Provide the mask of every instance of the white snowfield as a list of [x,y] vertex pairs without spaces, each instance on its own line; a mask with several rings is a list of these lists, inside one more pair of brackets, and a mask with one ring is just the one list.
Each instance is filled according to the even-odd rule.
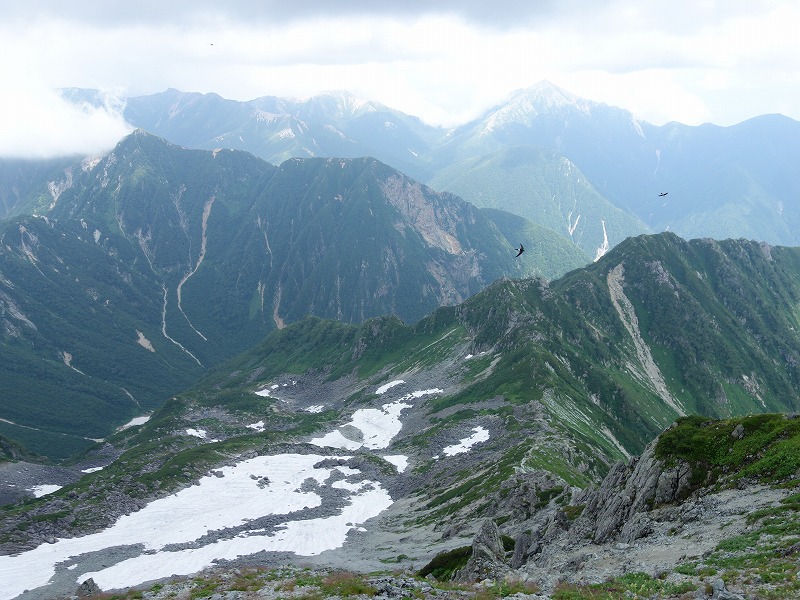
[[[361,479],[361,472],[345,466],[313,467],[328,457],[323,454],[288,454],[261,456],[218,469],[194,485],[167,497],[152,502],[137,512],[119,518],[114,525],[100,533],[43,544],[33,550],[14,556],[0,556],[0,600],[11,600],[22,593],[48,584],[58,569],[75,570],[75,586],[91,577],[103,591],[123,588],[174,575],[189,575],[212,565],[215,559],[233,559],[265,550],[291,552],[299,556],[310,556],[341,547],[350,532],[365,532],[364,524],[391,506],[392,498],[379,482]],[[356,410],[348,425],[310,441],[317,446],[356,450],[363,447],[373,450],[385,449],[402,429],[401,412],[413,406],[411,402],[423,396],[442,393],[441,389],[433,388],[409,393],[380,407]],[[119,546],[129,547],[131,557],[98,571],[82,572],[81,555]],[[332,515],[305,519],[297,513],[314,508],[325,509],[325,495],[312,490],[327,487],[345,490],[347,503],[343,508],[331,509]],[[476,426],[473,436],[443,450],[448,455],[466,452],[474,444],[488,439],[488,431]],[[247,525],[263,516],[286,516],[280,524],[269,530],[262,525]],[[403,455],[384,455],[384,459],[395,465],[400,474],[408,467],[409,458]],[[375,390],[380,395],[404,381],[393,381]],[[207,432],[197,429],[187,429],[186,434],[201,437]],[[261,421],[247,426],[259,431],[265,425]],[[192,548],[174,549],[177,544],[193,544]],[[232,527],[239,530],[219,535]]]
[[354,450],[364,447],[371,449],[378,449],[387,447],[393,437],[399,433],[402,427],[400,419],[400,414],[404,409],[413,406],[399,401],[394,402],[383,405],[381,409],[359,409],[353,414],[352,419],[347,425],[359,430],[362,435],[362,440],[353,440],[345,436],[340,428],[322,437],[311,439],[310,443],[322,447],[340,448],[350,450]]
[[405,383],[404,380],[395,380],[383,385],[376,389],[375,394],[379,395],[383,394],[390,389],[395,386]]
[[488,441],[489,437],[489,432],[481,426],[473,428],[473,435],[467,438],[462,439],[459,443],[443,448],[444,455],[452,456],[469,451],[472,447],[474,445],[478,443]]
[[364,481],[353,485],[339,480],[332,485],[348,490],[350,503],[339,513],[331,517],[285,522],[271,535],[255,535],[244,532],[235,537],[188,550],[166,551],[163,546],[194,541],[212,531],[238,526],[262,516],[287,513],[320,506],[323,500],[317,493],[300,491],[300,486],[309,478],[324,486],[334,470],[348,476],[359,472],[346,467],[316,468],[312,466],[327,457],[320,455],[283,454],[257,457],[220,470],[224,477],[206,476],[200,482],[171,496],[152,502],[140,511],[122,517],[109,529],[96,534],[44,544],[33,550],[16,556],[0,556],[0,598],[11,600],[25,590],[45,585],[54,574],[56,563],[70,562],[70,557],[115,546],[141,545],[152,553],[125,560],[101,571],[77,576],[76,585],[90,577],[104,590],[127,587],[158,578],[192,573],[211,565],[214,559],[225,558],[232,559],[264,550],[291,551],[303,557],[342,546],[349,531],[389,507],[393,501],[378,482]]
[[[404,401],[416,399],[426,395],[443,393],[438,387],[426,390],[416,391],[405,395],[393,402],[384,404],[381,409],[359,409],[353,414],[352,419],[346,426],[359,430],[362,434],[360,440],[354,440],[344,434],[340,428],[322,437],[311,439],[310,443],[322,447],[328,447],[354,450],[364,447],[371,449],[380,449],[388,446],[392,438],[398,434],[403,427],[399,417],[402,411],[413,406]],[[397,380],[379,388],[376,393],[382,394],[392,386],[403,382]]]
[[47,484],[45,485],[34,486],[31,490],[36,498],[42,497],[43,496],[55,492],[63,486],[52,484]]

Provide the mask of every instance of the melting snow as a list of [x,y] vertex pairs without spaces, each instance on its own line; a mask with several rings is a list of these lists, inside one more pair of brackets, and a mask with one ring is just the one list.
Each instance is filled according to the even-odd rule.
[[92,577],[100,587],[107,590],[136,585],[149,580],[192,573],[211,565],[215,559],[229,560],[261,551],[288,551],[304,557],[342,546],[349,531],[391,506],[391,498],[378,482],[364,481],[357,483],[337,481],[332,486],[349,492],[348,504],[332,516],[298,521],[286,521],[276,526],[271,535],[258,535],[256,530],[244,532],[236,537],[185,550],[167,551],[165,546],[194,542],[210,532],[238,526],[267,515],[281,515],[323,505],[324,499],[316,493],[300,491],[303,482],[310,478],[323,486],[335,470],[347,475],[360,473],[347,467],[317,468],[313,466],[326,457],[318,455],[283,454],[274,456],[262,456],[220,469],[224,477],[206,476],[196,485],[151,503],[139,511],[122,517],[111,527],[97,534],[59,540],[53,544],[43,544],[33,550],[14,556],[0,556],[0,600],[9,600],[30,589],[45,585],[55,573],[55,563],[74,562],[70,557],[113,547],[142,545],[148,553],[125,560],[97,572],[80,574],[79,581]]
[[311,413],[319,413],[323,411],[324,409],[324,405],[313,405],[306,408],[305,411]]
[[376,389],[375,394],[381,395],[393,387],[404,383],[404,380],[395,380],[383,385]]
[[441,393],[442,389],[436,388],[421,390],[410,393],[391,403],[384,404],[381,409],[359,409],[352,415],[352,420],[343,427],[350,429],[354,428],[361,433],[360,440],[345,435],[341,427],[322,437],[312,439],[310,443],[322,447],[329,447],[353,450],[363,447],[374,449],[386,448],[393,437],[399,433],[402,428],[402,424],[399,417],[403,409],[412,407],[403,401],[420,398],[425,395]]
[[34,495],[37,498],[41,497],[54,492],[63,487],[59,485],[49,484],[43,485],[35,486],[30,490]]
[[137,343],[146,349],[152,352],[156,352],[150,340],[146,338],[142,332],[136,329],[137,339]]
[[99,467],[92,467],[85,469],[81,470],[82,473],[91,473],[99,471],[103,469],[105,467],[101,466],[97,466]]
[[394,465],[397,469],[399,473],[403,473],[406,469],[408,465],[408,456],[402,455],[388,455],[383,457],[384,459]]
[[359,409],[353,414],[352,420],[347,424],[357,429],[362,433],[362,440],[354,440],[345,436],[340,428],[320,438],[314,438],[309,442],[317,446],[339,448],[353,450],[363,447],[378,449],[387,447],[392,438],[400,432],[402,425],[399,418],[402,410],[412,406],[399,400],[385,405],[380,409]]
[[601,220],[602,227],[603,231],[603,243],[596,251],[595,262],[604,256],[608,251],[610,247],[605,224],[604,220]]
[[[120,517],[114,525],[104,531],[82,537],[63,539],[14,556],[0,556],[0,600],[9,600],[28,590],[44,586],[54,576],[56,563],[69,570],[79,563],[81,555],[117,546],[135,547],[140,544],[146,553],[123,560],[99,571],[79,574],[75,583],[91,578],[104,590],[134,586],[151,580],[194,573],[211,565],[217,560],[229,560],[263,551],[292,552],[300,556],[309,556],[343,546],[349,531],[365,531],[362,524],[392,505],[392,498],[379,482],[338,480],[329,485],[347,492],[345,507],[336,507],[333,516],[282,522],[269,531],[260,527],[246,528],[248,522],[269,515],[283,515],[325,505],[325,498],[311,491],[302,491],[304,482],[311,478],[323,487],[336,470],[347,477],[361,472],[344,466],[314,467],[327,456],[317,455],[282,454],[273,456],[261,456],[216,470],[214,475],[205,476],[195,485],[150,503],[139,511]],[[339,448],[386,448],[402,428],[400,413],[413,405],[406,403],[426,395],[442,393],[439,387],[411,392],[379,409],[359,409],[347,425],[311,442],[317,445]],[[175,545],[196,543],[210,533],[244,525],[244,530],[234,537],[180,550],[165,550]],[[488,432],[477,426],[475,435],[444,451],[454,454],[488,438]],[[407,468],[409,458],[403,455],[389,455],[384,458],[402,472]],[[185,434],[205,438],[206,430],[187,428]],[[358,442],[343,435],[342,429],[357,430]],[[376,393],[380,394],[403,382],[398,380],[382,386]],[[277,384],[255,393],[266,396],[269,389],[279,388]],[[254,429],[263,428],[261,421],[247,426]]]
[[251,424],[247,425],[247,427],[255,430],[260,432],[264,430],[264,428],[265,424],[263,420],[256,423]]
[[473,428],[473,435],[467,438],[462,439],[459,444],[448,446],[443,449],[444,455],[451,456],[469,451],[473,445],[482,442],[488,441],[489,437],[489,432],[481,426]]

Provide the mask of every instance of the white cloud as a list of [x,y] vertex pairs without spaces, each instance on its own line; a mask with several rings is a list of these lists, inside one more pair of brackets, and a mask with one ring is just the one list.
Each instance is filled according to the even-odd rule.
[[31,90],[4,90],[0,92],[0,156],[14,156],[28,158],[43,158],[51,156],[75,154],[92,155],[111,149],[119,140],[131,130],[122,117],[109,106],[97,108],[86,106],[80,107],[67,103],[57,91],[48,89]]
[[165,4],[145,0],[137,4],[76,2],[68,4],[43,0],[35,10],[16,4],[0,24],[0,87],[2,91],[2,152],[50,153],[104,146],[123,135],[126,127],[111,111],[76,111],[65,106],[50,90],[61,87],[119,89],[129,96],[156,93],[172,86],[183,91],[214,92],[231,99],[246,100],[266,95],[305,97],[327,90],[344,89],[443,126],[463,123],[505,99],[511,91],[548,79],[572,93],[625,108],[656,124],[676,120],[692,124],[708,121],[726,126],[762,113],[781,112],[800,119],[800,58],[795,39],[800,27],[800,6],[789,0],[732,1],[721,4],[712,0],[657,0],[646,5],[630,0],[537,3],[502,0],[497,2],[367,3],[345,0],[341,3],[244,2],[233,5],[203,0]]

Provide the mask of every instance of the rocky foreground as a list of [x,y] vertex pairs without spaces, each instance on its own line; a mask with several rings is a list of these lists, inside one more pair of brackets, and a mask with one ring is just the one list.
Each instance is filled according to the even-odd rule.
[[[222,599],[271,598],[493,598],[506,597],[566,600],[585,598],[663,598],[733,600],[800,597],[798,570],[800,527],[797,482],[776,486],[741,478],[736,485],[697,486],[692,483],[692,470],[685,462],[669,467],[655,457],[655,443],[642,456],[616,465],[597,489],[574,490],[541,473],[519,474],[517,489],[507,500],[511,512],[518,511],[510,526],[486,519],[471,546],[444,553],[422,569],[406,569],[369,575],[322,567],[257,567],[251,563],[213,568],[193,577],[176,578],[114,594],[119,598],[207,598]],[[90,579],[76,590],[61,589],[59,598],[89,597],[108,598]],[[28,600],[55,598],[52,586],[45,596],[32,591],[20,597]]]

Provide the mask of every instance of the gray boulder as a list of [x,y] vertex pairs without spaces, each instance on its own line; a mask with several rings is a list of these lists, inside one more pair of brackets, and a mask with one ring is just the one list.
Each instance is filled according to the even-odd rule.
[[454,574],[453,581],[460,583],[469,583],[486,579],[496,579],[508,572],[509,568],[505,561],[505,552],[499,530],[495,522],[489,519],[484,522],[472,545],[472,554],[465,566]]
[[76,592],[76,595],[81,598],[94,596],[102,592],[99,587],[92,578],[90,578],[81,583]]

